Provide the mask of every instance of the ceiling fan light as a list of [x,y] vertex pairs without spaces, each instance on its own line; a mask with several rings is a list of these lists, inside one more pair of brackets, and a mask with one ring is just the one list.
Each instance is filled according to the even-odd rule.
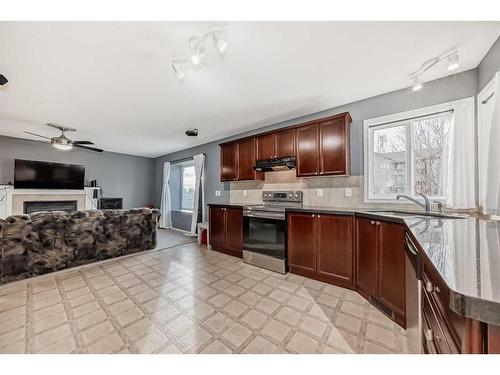
[[415,78],[413,82],[412,89],[413,92],[416,92],[422,89],[423,85],[422,84],[418,78]]
[[453,56],[448,57],[448,65],[447,69],[448,71],[452,71],[458,69],[459,65],[459,55],[457,54],[451,55]]
[[59,150],[64,151],[69,151],[73,149],[73,146],[70,144],[66,144],[52,143],[53,147]]
[[217,33],[213,35],[213,38],[214,44],[216,48],[220,54],[224,54],[226,52],[228,45],[228,43],[222,38],[220,33]]

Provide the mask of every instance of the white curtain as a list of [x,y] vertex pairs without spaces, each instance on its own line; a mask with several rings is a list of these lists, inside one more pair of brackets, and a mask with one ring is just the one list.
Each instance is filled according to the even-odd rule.
[[490,100],[494,100],[493,104],[491,119],[491,123],[488,140],[489,144],[486,163],[486,194],[484,202],[484,213],[492,215],[500,215],[500,97],[500,77],[498,72],[495,79],[494,94]]
[[443,175],[445,181],[444,185],[447,191],[447,201],[445,202],[447,207],[458,209],[467,209],[476,207],[475,191],[475,145],[474,141],[475,137],[475,101],[474,97],[464,99],[453,102],[453,111],[447,156],[447,162],[442,164],[445,169]]
[[171,201],[169,181],[170,177],[170,163],[165,161],[163,168],[163,181],[162,185],[161,206],[160,211],[161,209],[160,227],[168,229],[172,227],[171,208]]
[[202,220],[206,219],[205,218],[205,208],[204,185],[204,170],[205,154],[198,154],[193,157],[195,173],[195,188],[194,197],[192,218],[191,227],[191,234],[196,236],[198,220],[200,201],[201,199],[202,207]]

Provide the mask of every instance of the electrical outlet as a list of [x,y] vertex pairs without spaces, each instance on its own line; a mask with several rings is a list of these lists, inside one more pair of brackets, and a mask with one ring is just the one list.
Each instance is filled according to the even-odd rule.
[[317,189],[317,197],[322,197],[323,195],[323,189]]
[[345,197],[352,197],[352,188],[345,188]]
[[243,196],[247,196],[247,190],[243,190]]
[[215,193],[216,198],[217,196],[221,196],[221,191],[220,190],[216,190]]

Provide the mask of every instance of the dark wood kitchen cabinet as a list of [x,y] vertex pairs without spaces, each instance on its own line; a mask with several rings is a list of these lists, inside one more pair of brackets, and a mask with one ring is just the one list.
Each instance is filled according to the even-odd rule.
[[296,173],[297,177],[317,176],[319,172],[318,168],[319,160],[318,133],[318,124],[314,124],[297,128],[297,158]]
[[380,308],[395,321],[404,328],[406,324],[405,283],[405,230],[403,225],[399,224],[363,218],[356,218],[357,239],[356,244],[356,285],[358,292]]
[[221,168],[221,181],[235,181],[237,177],[238,147],[237,143],[232,143],[230,144],[222,145],[220,150]]
[[289,212],[287,218],[288,222],[287,239],[290,272],[348,288],[354,288],[354,284],[353,217],[348,215],[314,214]]
[[342,117],[318,123],[319,141],[319,175],[348,175],[350,172],[350,151],[349,153],[350,136],[348,126],[350,120],[345,117]]
[[233,256],[242,257],[243,241],[243,223],[242,208],[236,208],[216,206],[209,206],[209,229],[210,233],[209,238],[210,244],[213,249]]
[[312,277],[316,272],[316,253],[315,249],[316,237],[315,215],[306,213],[288,213],[287,218],[287,236],[288,258],[289,269],[293,273],[297,273]]
[[296,145],[297,153],[297,177],[334,175],[348,175],[350,172],[350,143],[349,126],[351,119],[348,113],[341,115],[328,118],[310,123],[297,129]]
[[279,131],[257,137],[256,141],[257,143],[257,160],[285,157],[288,156],[295,156],[295,129],[288,129],[290,130]]
[[361,218],[356,218],[357,236],[357,253],[356,280],[357,288],[362,291],[362,295],[366,297],[369,295],[376,295],[377,291],[376,283],[377,279],[377,227],[373,225],[374,221],[369,219]]
[[257,172],[253,169],[256,160],[260,160],[292,156],[296,156],[296,177],[306,177],[336,175],[350,175],[350,129],[351,117],[347,112],[268,132],[259,134],[254,137],[247,137],[238,140],[220,144],[221,150],[221,181],[260,180],[264,178],[264,173]]
[[254,180],[263,179],[263,173],[255,171],[254,169],[256,158],[256,142],[255,138],[250,138],[235,142],[221,145],[221,155],[220,159],[221,167],[221,181],[231,181]]

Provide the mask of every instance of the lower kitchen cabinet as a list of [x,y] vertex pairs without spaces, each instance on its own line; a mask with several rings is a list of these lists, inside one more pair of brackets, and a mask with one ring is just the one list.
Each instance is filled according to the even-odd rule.
[[348,288],[354,288],[354,262],[353,239],[354,230],[353,217],[349,215],[314,214],[289,212],[287,216],[288,226],[287,232],[288,260],[290,272]]
[[500,354],[500,326],[490,325],[488,327],[488,353],[493,354]]
[[402,327],[406,327],[405,284],[405,230],[404,225],[363,218],[356,218],[357,237],[356,246],[356,286],[359,293],[376,305]]
[[213,249],[233,256],[242,257],[243,241],[243,221],[242,210],[241,208],[237,208],[214,206],[209,206],[209,218],[210,244]]

